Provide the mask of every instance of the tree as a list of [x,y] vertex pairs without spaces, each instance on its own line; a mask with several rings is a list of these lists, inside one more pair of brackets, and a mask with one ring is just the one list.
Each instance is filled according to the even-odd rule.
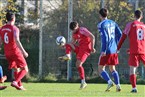
[[[7,12],[14,12],[16,15],[17,19],[16,23],[21,22],[19,20],[24,16],[19,14],[20,12],[20,6],[16,4],[13,0],[7,0],[6,5],[1,8],[3,9],[0,9],[1,13],[0,14],[0,26],[2,26],[6,21],[5,16]],[[3,2],[0,3],[3,4]]]

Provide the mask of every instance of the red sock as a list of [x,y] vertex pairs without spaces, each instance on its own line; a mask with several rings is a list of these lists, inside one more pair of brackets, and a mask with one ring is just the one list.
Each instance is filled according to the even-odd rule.
[[14,71],[14,80],[16,80],[19,72]]
[[78,71],[81,79],[84,79],[85,78],[84,69],[81,65],[79,68],[78,66]]
[[16,81],[17,82],[21,81],[21,80],[26,74],[27,73],[26,70],[21,70],[18,74]]
[[23,86],[22,85],[21,79],[18,83],[19,86]]
[[[19,72],[16,72],[15,70],[14,75],[14,80],[16,80]],[[18,83],[19,86],[23,86],[22,85],[21,79]]]
[[135,88],[136,86],[136,76],[137,75],[133,74],[131,75],[130,76],[130,82],[132,86],[132,88]]

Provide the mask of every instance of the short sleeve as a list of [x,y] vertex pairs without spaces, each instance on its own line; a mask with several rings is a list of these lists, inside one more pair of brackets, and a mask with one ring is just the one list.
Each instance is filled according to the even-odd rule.
[[91,32],[87,29],[83,27],[80,27],[80,33],[86,36],[89,36]]

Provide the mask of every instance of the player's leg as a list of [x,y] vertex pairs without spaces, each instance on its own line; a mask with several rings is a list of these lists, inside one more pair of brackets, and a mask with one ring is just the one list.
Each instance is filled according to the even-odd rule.
[[[4,83],[4,82],[7,78],[7,76],[3,76],[3,70],[1,65],[0,67],[0,82],[3,83]],[[0,90],[3,90],[7,88],[7,86],[0,86]]]
[[109,68],[111,72],[114,79],[114,83],[116,84],[116,90],[117,92],[121,91],[120,80],[119,75],[115,68],[115,65],[110,65]]
[[108,87],[107,87],[106,91],[109,91],[112,86],[113,86],[113,82],[110,77],[108,73],[106,72],[105,68],[106,67],[102,65],[98,65],[98,68],[100,76],[108,83]]
[[6,79],[7,81],[7,76],[3,76],[3,70],[1,65],[0,68],[0,83],[3,83]]
[[137,92],[136,83],[136,74],[135,74],[137,67],[131,66],[130,67],[130,82],[132,86],[132,91],[130,92],[136,93]]
[[131,54],[129,55],[129,59],[130,73],[130,77],[129,77],[131,85],[132,85],[132,89],[131,92],[133,93],[137,93],[136,80],[136,70],[139,65],[139,59],[140,61],[139,56],[140,55]]
[[110,91],[108,90],[113,86],[113,82],[110,77],[108,73],[106,72],[105,68],[106,66],[104,65],[106,65],[108,60],[108,56],[100,56],[98,64],[98,70],[101,77],[108,83],[108,87],[107,87],[106,91]]
[[[17,75],[15,80],[12,82],[11,86],[12,86],[19,90],[25,90],[22,85],[21,80],[26,74],[28,72],[28,68],[26,64],[26,66],[22,68],[20,68],[20,70]],[[20,87],[20,85],[21,85],[21,86]]]
[[12,86],[19,90],[24,90],[20,87],[21,81],[21,79],[25,76],[28,71],[28,67],[26,61],[24,57],[21,53],[18,53],[18,54],[14,56],[13,60],[15,63],[15,68],[17,68],[18,69],[19,67],[19,73],[17,70],[17,75],[15,80],[11,83],[11,87]]
[[82,89],[86,87],[87,85],[85,79],[85,73],[83,65],[82,67],[83,64],[86,60],[89,55],[89,53],[85,52],[81,52],[77,53],[77,54],[76,58],[77,56],[76,66],[78,70],[81,81],[81,84],[80,89]]
[[81,81],[81,85],[80,88],[82,89],[86,87],[87,85],[85,79],[85,74],[83,66],[82,67],[83,62],[81,60],[77,60],[76,62],[76,66],[78,70]]
[[[18,69],[14,69],[14,79],[16,80],[20,71],[20,68],[16,68]],[[23,88],[23,86],[21,80],[18,82],[18,86],[21,88]],[[25,90],[25,89],[24,88],[24,90]]]

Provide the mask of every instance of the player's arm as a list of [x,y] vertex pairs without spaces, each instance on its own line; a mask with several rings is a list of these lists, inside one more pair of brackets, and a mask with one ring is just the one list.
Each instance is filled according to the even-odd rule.
[[28,54],[23,47],[20,41],[19,36],[19,29],[15,28],[14,31],[14,38],[15,40],[17,45],[21,51],[24,56],[24,57],[28,57]]
[[73,37],[71,41],[72,44],[76,44],[77,41],[78,40]]
[[123,33],[121,38],[118,44],[117,49],[119,51],[126,38],[127,36],[127,35]]
[[80,29],[80,33],[90,38],[91,40],[91,49],[92,53],[95,53],[96,51],[94,47],[95,45],[95,37],[91,32],[86,29],[82,29],[81,31]]
[[100,33],[101,33],[101,38],[102,44],[102,48],[101,51],[102,49],[101,54],[102,56],[106,55],[107,45],[108,37],[104,29],[102,29]]
[[117,45],[122,35],[122,32],[118,25],[116,24],[115,30],[115,34]]
[[128,23],[125,28],[125,30],[124,30],[120,40],[119,41],[117,49],[119,51],[122,45],[127,37],[128,33],[129,34],[131,27],[131,23]]

